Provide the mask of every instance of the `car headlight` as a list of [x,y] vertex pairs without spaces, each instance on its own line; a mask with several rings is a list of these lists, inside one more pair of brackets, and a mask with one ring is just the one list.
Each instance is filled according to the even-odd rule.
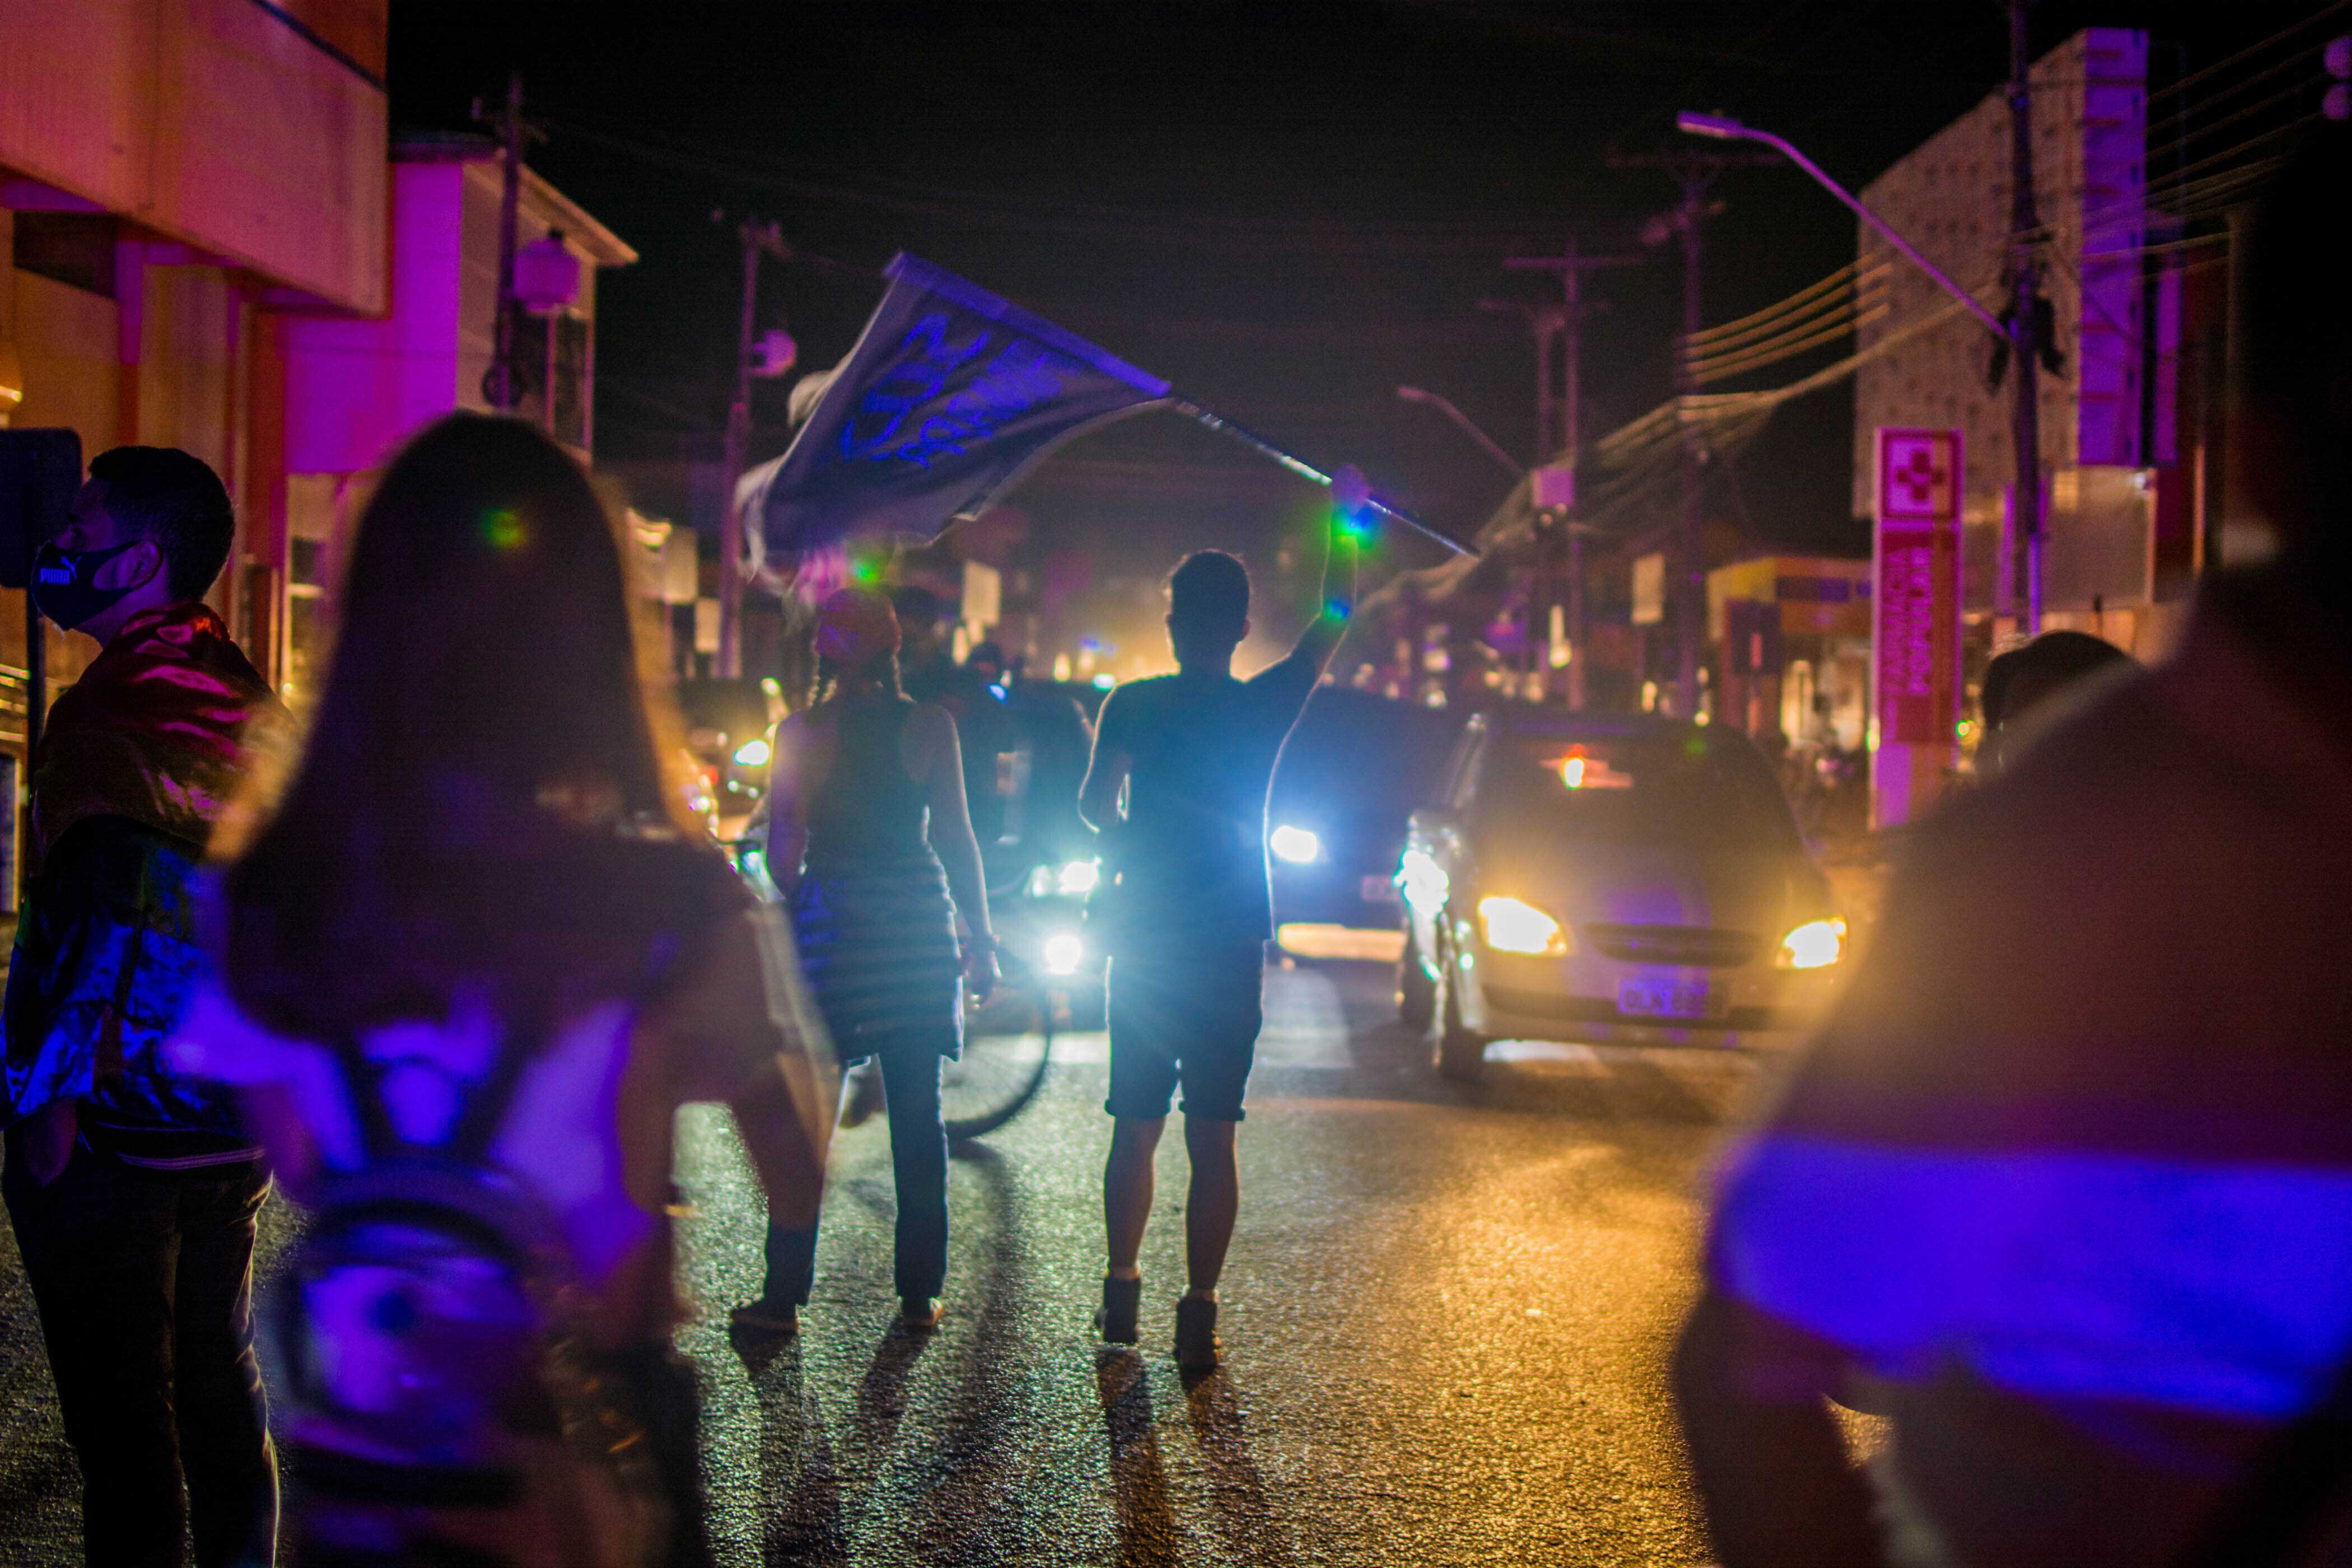
[[758,767],[767,764],[771,761],[772,748],[764,738],[755,737],[746,742],[734,752],[732,759],[735,763],[748,767]]
[[1775,958],[1777,968],[1804,970],[1822,968],[1837,963],[1843,956],[1847,934],[1846,922],[1841,918],[1817,919],[1797,926],[1783,937]]
[[1561,955],[1570,951],[1566,931],[1559,922],[1545,911],[1517,899],[1503,896],[1489,896],[1480,899],[1477,910],[1486,945],[1498,952],[1541,955]]
[[1083,940],[1076,933],[1060,932],[1048,937],[1043,945],[1041,955],[1044,967],[1048,974],[1057,976],[1069,976],[1076,973],[1084,963],[1085,950]]
[[1085,896],[1095,889],[1100,879],[1099,863],[1093,858],[1052,865],[1040,865],[1033,868],[1026,881],[1026,894],[1034,900],[1057,896]]
[[1268,840],[1269,847],[1276,858],[1287,863],[1300,865],[1312,863],[1320,857],[1319,837],[1312,831],[1294,826],[1285,825],[1273,829]]

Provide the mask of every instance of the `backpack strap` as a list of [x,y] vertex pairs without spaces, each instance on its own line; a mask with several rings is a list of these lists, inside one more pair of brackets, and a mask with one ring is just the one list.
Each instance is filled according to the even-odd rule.
[[365,1057],[356,1036],[347,1031],[324,1043],[361,1134],[366,1163],[372,1166],[397,1158],[408,1145],[393,1126],[380,1093],[381,1069]]
[[449,1155],[469,1165],[484,1165],[525,1071],[542,1053],[550,1031],[536,1024],[503,1037],[488,1077],[463,1092],[463,1107],[446,1146]]
[[[552,1031],[537,1022],[502,1037],[488,1077],[460,1090],[461,1109],[450,1136],[436,1152],[467,1165],[484,1165],[526,1071],[540,1058]],[[393,1126],[380,1090],[383,1067],[367,1058],[356,1037],[347,1033],[328,1043],[329,1053],[358,1123],[368,1164],[376,1164],[403,1156],[415,1148]],[[654,942],[635,982],[623,997],[633,1011],[674,971],[686,946],[676,935],[664,935]]]

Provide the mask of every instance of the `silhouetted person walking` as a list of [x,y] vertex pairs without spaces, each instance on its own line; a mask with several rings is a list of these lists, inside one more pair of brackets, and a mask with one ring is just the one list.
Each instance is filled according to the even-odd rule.
[[1096,901],[1111,963],[1108,980],[1112,1139],[1104,1181],[1108,1262],[1097,1326],[1111,1343],[1136,1342],[1140,1290],[1138,1259],[1153,1198],[1153,1156],[1180,1085],[1192,1175],[1185,1211],[1189,1287],[1177,1310],[1177,1358],[1189,1368],[1216,1364],[1217,1289],[1240,1204],[1235,1140],[1262,1016],[1264,946],[1273,933],[1265,842],[1266,798],[1280,750],[1344,634],[1355,591],[1362,477],[1349,468],[1335,481],[1321,608],[1289,656],[1244,681],[1230,673],[1234,651],[1250,631],[1250,583],[1240,560],[1213,550],[1189,556],[1170,578],[1167,626],[1179,673],[1122,685],[1105,700],[1081,799],[1083,815],[1101,831],[1113,881]]

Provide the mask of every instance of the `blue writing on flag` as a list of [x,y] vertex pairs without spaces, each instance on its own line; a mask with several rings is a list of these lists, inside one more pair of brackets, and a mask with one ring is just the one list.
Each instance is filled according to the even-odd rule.
[[738,493],[755,554],[792,560],[853,537],[933,538],[956,518],[973,515],[1055,447],[1092,426],[1165,400],[1169,384],[950,273],[902,253],[887,270],[891,285],[849,358],[837,368],[784,457],[745,474]]

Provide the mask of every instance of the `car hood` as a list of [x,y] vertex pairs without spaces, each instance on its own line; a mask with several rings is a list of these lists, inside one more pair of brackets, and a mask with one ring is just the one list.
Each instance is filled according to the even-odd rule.
[[1821,871],[1801,850],[1553,839],[1507,835],[1479,846],[1479,891],[1522,897],[1579,930],[1594,923],[1696,927],[1744,931],[1772,940],[1796,923],[1828,912],[1828,886]]

